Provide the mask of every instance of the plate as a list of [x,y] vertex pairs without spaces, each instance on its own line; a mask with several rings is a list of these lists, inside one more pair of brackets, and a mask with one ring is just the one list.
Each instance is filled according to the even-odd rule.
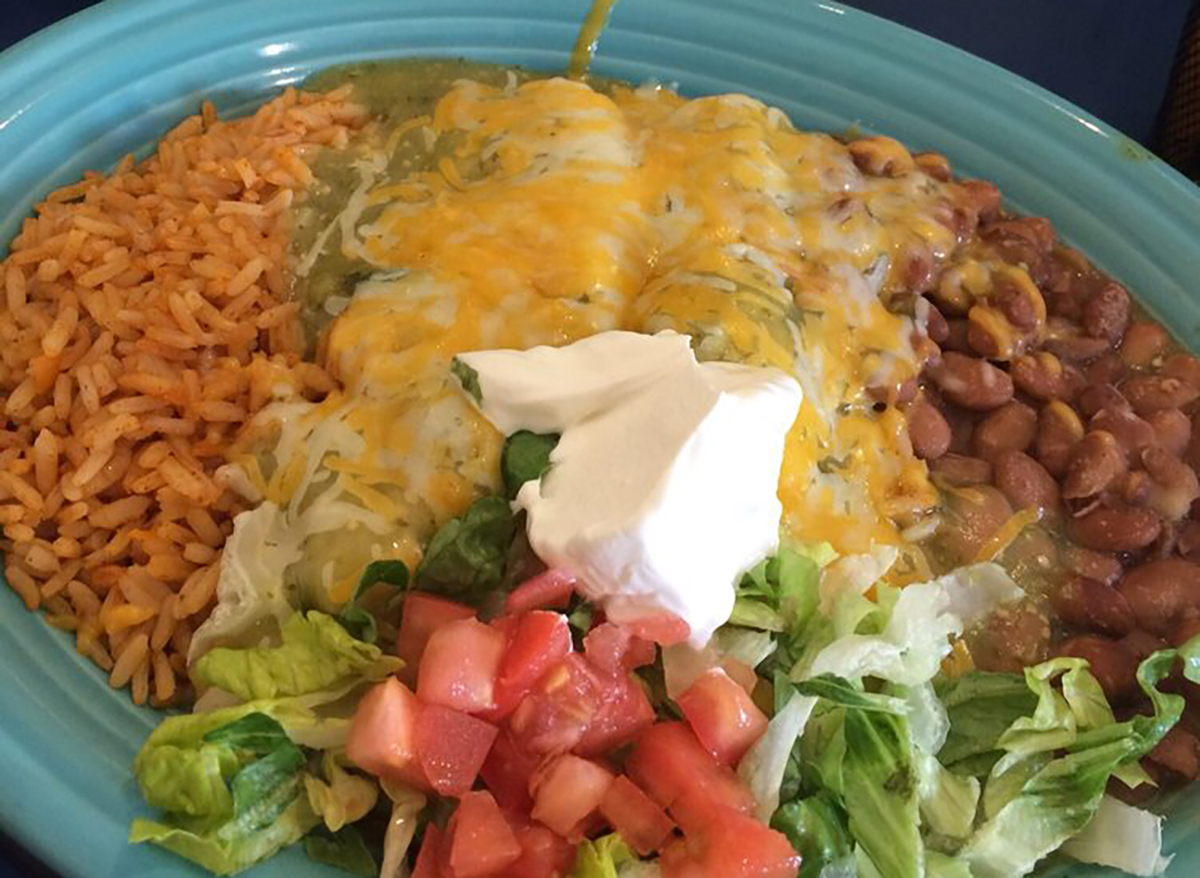
[[[915,149],[937,149],[949,157],[957,173],[994,180],[1017,210],[1050,217],[1063,235],[1126,285],[1193,348],[1200,342],[1200,190],[1130,140],[1072,105],[1010,73],[929,38],[835,3],[815,0],[621,0],[602,40],[595,72],[632,81],[655,80],[678,85],[686,94],[743,91],[786,110],[798,126],[840,131],[850,126],[890,134]],[[585,0],[231,0],[109,0],[42,32],[0,55],[0,240],[10,240],[30,206],[45,192],[148,145],[207,98],[224,113],[243,111],[325,65],[383,56],[456,56],[561,71],[586,7]],[[27,613],[13,592],[0,588],[0,765],[0,824],[41,858],[69,877],[202,875],[202,871],[156,848],[124,843],[129,819],[143,809],[129,771],[133,755],[157,716],[108,688],[103,674],[74,652],[71,639]],[[1200,837],[1188,838],[1200,820],[1200,794],[1172,803],[1166,834],[1174,878],[1200,874]],[[342,875],[310,863],[294,848],[251,873],[260,877]],[[1076,866],[1050,872],[1082,878],[1105,873]]]

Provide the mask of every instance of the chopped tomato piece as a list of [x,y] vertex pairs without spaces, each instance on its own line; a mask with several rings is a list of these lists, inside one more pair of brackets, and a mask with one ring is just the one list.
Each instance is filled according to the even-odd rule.
[[412,873],[410,878],[442,878],[440,864],[443,841],[443,835],[435,823],[429,822],[426,826],[423,838]]
[[618,617],[609,611],[609,619],[615,622],[635,636],[666,646],[682,642],[689,638],[691,633],[690,627],[686,621],[675,614],[663,611],[644,615],[625,617],[623,613]]
[[509,721],[516,743],[528,752],[538,754],[554,754],[568,751],[579,743],[602,703],[606,681],[598,675],[581,654],[571,653],[547,672],[514,711]]
[[416,724],[415,745],[423,773],[435,791],[444,796],[458,796],[470,790],[496,738],[498,729],[493,725],[465,713],[430,703],[421,710]]
[[613,829],[640,855],[647,856],[659,850],[671,834],[675,825],[659,805],[654,802],[634,783],[623,775],[616,778],[609,788],[599,807],[600,813]]
[[580,755],[589,756],[602,755],[634,739],[640,731],[652,724],[655,718],[654,709],[640,684],[632,674],[626,673],[609,679],[602,693],[602,702],[574,750]]
[[531,810],[533,801],[529,791],[530,781],[541,761],[539,757],[527,754],[517,746],[508,730],[503,730],[497,737],[481,769],[480,774],[486,786],[493,794],[502,808],[511,811],[526,814]]
[[515,830],[521,849],[521,856],[504,870],[497,874],[496,878],[564,878],[572,872],[576,857],[576,847],[542,825],[532,824]]
[[754,668],[749,665],[734,658],[726,656],[719,666],[740,686],[748,693],[752,694],[760,679]]
[[753,818],[726,808],[721,808],[703,831],[690,833],[684,841],[670,845],[659,860],[665,878],[795,878],[802,860],[785,836]]
[[547,608],[562,609],[568,605],[576,583],[576,577],[572,573],[560,568],[551,568],[529,579],[517,586],[506,598],[505,611],[511,614],[522,613],[530,610]]
[[630,778],[671,814],[685,831],[705,825],[712,809],[718,806],[724,806],[743,813],[752,813],[755,803],[753,797],[729,767],[718,764],[699,742],[688,725],[681,722],[667,722],[654,724],[639,734],[625,767]]
[[631,634],[628,629],[610,622],[603,622],[590,630],[584,640],[584,648],[587,658],[601,671],[611,674],[622,674],[627,671],[652,663],[655,658],[655,646],[653,642]]
[[712,668],[701,675],[675,700],[699,740],[718,762],[724,765],[735,765],[750,747],[766,731],[768,720],[764,713],[755,705],[749,693],[721,668]]
[[389,678],[371,689],[361,700],[350,723],[346,747],[347,757],[357,766],[370,773],[425,789],[429,787],[418,760],[416,746],[416,728],[422,707],[416,696],[396,678]]
[[406,663],[399,675],[410,685],[416,684],[419,665],[430,636],[436,630],[451,621],[475,617],[475,611],[467,606],[419,591],[411,591],[404,595],[400,625],[396,645],[396,655]]
[[418,673],[417,695],[426,703],[438,704],[468,713],[484,711],[494,707],[494,688],[505,645],[504,634],[473,618],[453,621],[440,627],[430,636]]
[[596,763],[571,754],[565,754],[550,761],[535,774],[530,784],[534,802],[532,817],[570,841],[579,841],[582,837],[581,826],[598,808],[614,778],[610,771]]
[[522,853],[515,834],[491,794],[485,791],[475,791],[464,794],[447,827],[446,841],[443,846],[449,873],[456,878],[480,878],[493,875],[512,864]]
[[495,707],[483,714],[486,719],[498,722],[511,714],[521,700],[551,667],[571,653],[572,643],[568,619],[559,613],[544,611],[532,611],[519,617],[502,617],[511,620],[507,647],[500,664],[494,692]]

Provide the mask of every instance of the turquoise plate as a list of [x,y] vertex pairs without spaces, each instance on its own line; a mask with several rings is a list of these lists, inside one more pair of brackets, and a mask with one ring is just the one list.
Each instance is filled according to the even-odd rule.
[[[957,172],[995,180],[1017,210],[1051,217],[1061,233],[1129,287],[1192,346],[1200,340],[1200,190],[1111,128],[1030,83],[953,48],[863,13],[819,0],[622,0],[602,41],[596,72],[624,79],[675,82],[688,94],[742,91],[784,108],[798,125],[840,131],[851,125],[890,134],[914,148],[936,149],[949,156]],[[587,4],[582,0],[161,0],[109,0],[0,54],[0,240],[9,241],[34,200],[87,169],[108,167],[128,151],[142,149],[208,97],[224,112],[243,111],[322,66],[373,57],[453,55],[561,71]],[[74,653],[70,639],[26,613],[13,592],[0,590],[0,824],[58,871],[82,878],[202,874],[159,849],[125,844],[127,822],[142,809],[128,770],[133,754],[157,717],[109,689],[102,674]],[[1200,795],[1173,803],[1167,830],[1173,878],[1200,873]],[[261,877],[332,875],[293,849],[252,873]],[[1075,865],[1071,878],[1102,874]]]

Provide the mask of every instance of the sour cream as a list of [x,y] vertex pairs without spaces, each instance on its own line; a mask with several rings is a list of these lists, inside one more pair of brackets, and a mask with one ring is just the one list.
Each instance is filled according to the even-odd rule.
[[530,544],[546,564],[567,569],[578,577],[582,593],[616,619],[632,619],[668,610],[689,624],[691,644],[701,648],[732,611],[736,583],[743,572],[778,547],[781,508],[777,490],[786,434],[796,418],[803,394],[797,381],[779,370],[696,360],[686,336],[667,331],[653,336],[611,330],[561,348],[538,347],[525,351],[483,351],[458,357],[478,374],[481,412],[506,435],[522,429],[562,434],[545,476],[525,484],[514,502],[527,511]]

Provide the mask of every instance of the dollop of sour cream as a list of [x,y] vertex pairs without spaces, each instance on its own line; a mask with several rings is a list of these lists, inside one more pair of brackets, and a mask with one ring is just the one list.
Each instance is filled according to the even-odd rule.
[[530,546],[548,565],[568,569],[579,579],[581,592],[618,622],[668,611],[689,623],[691,644],[702,647],[731,614],[739,575],[778,547],[781,510],[777,490],[786,434],[796,418],[803,394],[797,380],[776,369],[695,360],[688,337],[670,331],[652,335],[610,330],[560,348],[538,347],[525,351],[497,350],[462,354],[458,358],[477,373],[484,416],[507,435],[522,429],[562,435],[545,476],[522,486],[515,503],[527,512]]

